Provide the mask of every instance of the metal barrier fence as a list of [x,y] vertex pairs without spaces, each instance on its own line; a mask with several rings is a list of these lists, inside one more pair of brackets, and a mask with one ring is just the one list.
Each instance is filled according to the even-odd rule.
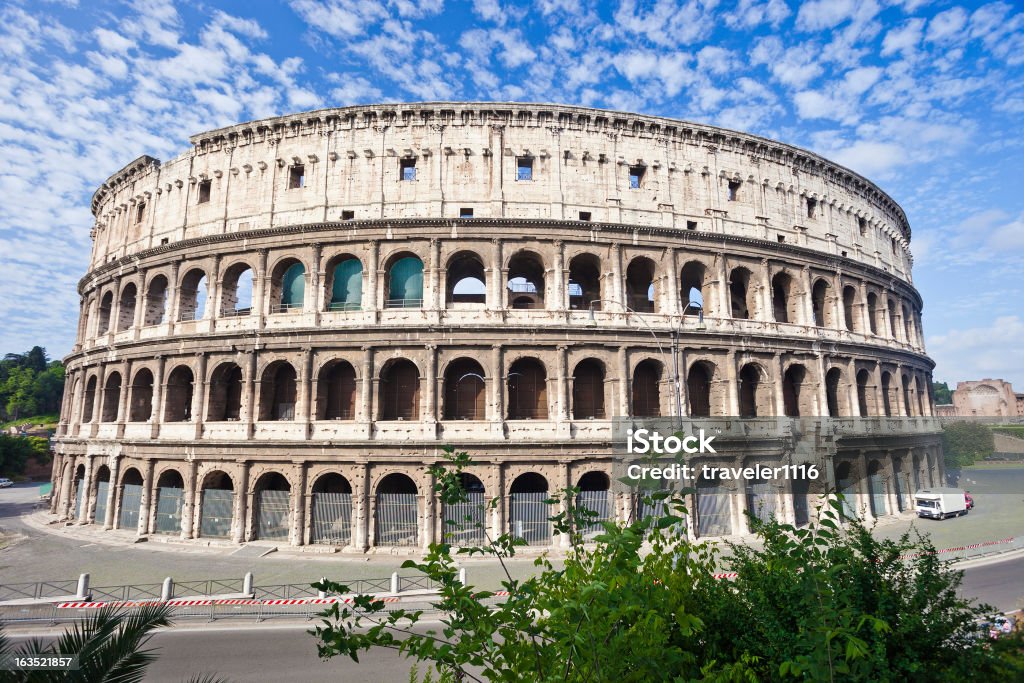
[[143,487],[137,484],[125,484],[122,489],[121,499],[120,514],[118,522],[118,528],[123,529],[136,529],[138,526]]
[[376,501],[376,544],[381,545],[404,546],[416,546],[418,542],[418,495],[414,493],[378,493]]
[[230,535],[233,512],[234,491],[230,490],[218,489],[204,489],[202,492],[200,530],[202,536],[208,538],[226,538]]
[[484,491],[466,493],[466,500],[452,505],[444,505],[442,527],[445,541],[453,545],[465,547],[484,544],[486,537],[485,533],[486,515],[486,500]]
[[313,543],[321,544],[340,545],[344,546],[350,544],[352,523],[352,494],[348,493],[317,492],[313,494],[312,505],[312,530],[311,539]]
[[547,491],[541,492],[527,492],[511,493],[510,498],[510,528],[513,535],[526,541],[527,545],[546,545],[550,543],[551,535],[551,506],[547,502],[550,498]]
[[287,540],[289,535],[289,505],[290,491],[285,490],[265,489],[259,492],[257,503],[258,538],[262,540]]
[[579,530],[585,536],[592,536],[603,531],[602,522],[613,518],[614,496],[610,490],[581,490],[575,499],[575,505],[579,509],[592,511],[596,516],[590,518],[590,523]]
[[95,523],[102,525],[105,524],[105,519],[110,485],[110,481],[101,481],[97,483],[97,491],[94,515]]
[[173,487],[158,487],[156,498],[156,525],[155,532],[160,533],[176,533],[180,531],[185,489]]

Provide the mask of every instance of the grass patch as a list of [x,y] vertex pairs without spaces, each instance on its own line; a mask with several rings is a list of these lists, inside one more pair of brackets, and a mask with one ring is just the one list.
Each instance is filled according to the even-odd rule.
[[1007,469],[1024,469],[1024,461],[978,461],[971,465],[962,467],[961,470]]
[[55,426],[59,423],[59,414],[47,414],[45,415],[40,415],[27,417],[0,423],[0,429],[6,430],[11,427],[26,424],[34,426],[38,425]]

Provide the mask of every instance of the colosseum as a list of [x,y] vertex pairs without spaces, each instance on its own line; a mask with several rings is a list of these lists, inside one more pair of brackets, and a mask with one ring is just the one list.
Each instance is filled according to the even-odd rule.
[[[897,203],[864,177],[807,151],[752,135],[678,120],[559,105],[476,103],[424,103],[327,109],[235,125],[193,136],[191,149],[166,163],[143,155],[110,177],[93,195],[93,249],[89,271],[79,283],[81,310],[76,344],[66,360],[68,378],[54,466],[56,520],[190,543],[271,542],[347,553],[416,552],[449,533],[460,544],[479,541],[484,532],[517,534],[533,546],[556,549],[567,541],[550,530],[548,495],[572,485],[600,518],[623,520],[635,513],[637,495],[613,486],[613,423],[682,416],[731,429],[758,418],[792,421],[818,416],[819,459],[829,483],[872,517],[902,513],[914,488],[938,482],[943,470],[921,327],[922,299],[912,284],[909,223]],[[815,497],[795,483],[699,481],[692,495],[686,533],[705,539],[748,533],[746,511],[770,511],[797,526],[813,518]],[[439,504],[429,466],[442,461],[445,445],[469,452],[474,462],[463,477],[471,500],[498,500],[477,525],[445,524],[466,516]],[[706,459],[710,462],[751,462],[793,457],[778,438],[750,438]]]

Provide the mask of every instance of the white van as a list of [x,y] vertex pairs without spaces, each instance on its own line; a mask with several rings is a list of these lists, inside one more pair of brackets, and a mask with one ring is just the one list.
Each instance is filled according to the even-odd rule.
[[966,500],[963,490],[954,488],[930,488],[918,491],[914,496],[916,509],[919,517],[927,517],[935,519],[943,519],[953,516],[967,515]]

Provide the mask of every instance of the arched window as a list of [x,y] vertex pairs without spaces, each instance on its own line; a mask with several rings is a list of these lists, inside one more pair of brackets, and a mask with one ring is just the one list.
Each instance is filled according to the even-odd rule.
[[542,259],[534,253],[524,251],[516,254],[509,260],[508,275],[508,299],[510,307],[516,309],[544,309],[545,286],[544,281],[544,267]]
[[253,286],[253,269],[246,263],[242,262],[233,265],[226,270],[223,279],[221,298],[221,316],[245,316],[251,314],[252,308]]
[[872,460],[868,466],[868,483],[870,504],[872,515],[878,518],[887,514],[886,485],[884,479],[884,470],[880,462],[876,460]]
[[200,535],[205,538],[226,538],[230,535],[233,516],[233,483],[229,475],[220,471],[212,471],[205,476],[201,488]]
[[910,379],[908,375],[904,374],[901,379],[904,409],[904,413],[907,417],[915,415],[912,409]]
[[92,421],[93,417],[95,398],[97,387],[97,378],[94,376],[89,378],[83,397],[82,412],[81,422],[88,423]]
[[851,286],[846,286],[843,290],[843,304],[846,330],[853,332],[859,332],[860,324],[856,314],[856,306],[857,292],[855,287]]
[[549,497],[547,480],[539,473],[529,472],[519,476],[511,483],[509,501],[509,515],[510,531],[514,537],[524,539],[527,545],[547,545],[551,540],[550,506],[547,502]]
[[188,421],[192,419],[192,409],[194,378],[192,370],[187,366],[177,366],[169,375],[166,384],[164,418],[164,422],[175,422]]
[[598,361],[594,359],[585,359],[576,365],[573,374],[572,407],[574,419],[601,419],[605,418],[604,399],[604,389],[605,373],[604,366]]
[[614,496],[610,489],[610,478],[605,472],[591,471],[582,475],[576,485],[580,490],[575,499],[575,504],[578,509],[589,511],[594,516],[590,517],[590,523],[578,531],[586,536],[590,536],[604,531],[600,523],[614,518]]
[[137,372],[131,386],[129,421],[134,422],[146,422],[151,418],[152,412],[153,387],[154,379],[151,370],[144,368]]
[[471,252],[461,252],[453,257],[449,262],[446,280],[446,305],[450,306],[458,304],[474,304],[483,305],[486,301],[486,277],[483,264],[478,255]]
[[904,334],[904,341],[909,344],[913,342],[912,326],[911,313],[905,305],[902,307]]
[[463,547],[480,545],[486,542],[487,501],[485,488],[479,478],[469,473],[461,473],[460,482],[465,499],[451,504],[446,503],[442,505],[443,533],[444,542]]
[[329,363],[322,368],[319,374],[317,388],[317,420],[355,420],[356,380],[355,370],[349,362],[341,360]]
[[486,416],[486,399],[484,370],[477,361],[467,358],[462,358],[452,362],[445,371],[444,380],[444,418],[448,420],[483,420]]
[[114,372],[107,377],[104,388],[103,395],[101,422],[115,422],[118,418],[119,405],[122,386],[122,379],[120,373]]
[[548,419],[548,407],[546,397],[546,371],[543,365],[538,360],[531,358],[522,358],[513,363],[509,369],[507,382],[508,392],[508,419],[512,420],[531,419]]
[[233,363],[224,363],[216,368],[211,376],[209,398],[209,404],[207,410],[207,421],[236,421],[240,419],[241,409],[243,377],[241,368]]
[[687,304],[693,300],[690,290],[695,290],[700,293],[700,297],[703,301],[703,313],[710,316],[714,310],[708,286],[706,282],[706,267],[700,262],[693,261],[685,264],[681,271],[680,284],[680,300],[685,308],[685,315],[697,315],[701,311],[690,304],[687,308]]
[[287,259],[275,267],[271,283],[271,299],[272,303],[271,312],[276,313],[284,313],[298,311],[303,308],[305,295],[305,269],[303,264],[293,259]]
[[857,394],[858,406],[861,416],[865,417],[873,414],[869,407],[868,390],[868,386],[870,374],[867,370],[862,369],[856,374]]
[[831,368],[826,374],[826,393],[828,413],[829,416],[836,417],[841,415],[839,388],[842,374],[840,368]]
[[873,293],[869,293],[867,297],[868,319],[871,334],[877,335],[880,324],[880,317],[881,312],[878,306],[877,294]]
[[387,272],[385,303],[385,308],[421,308],[423,304],[423,263],[418,257],[410,255],[394,260]]
[[897,321],[897,306],[895,301],[891,297],[888,301],[889,325],[889,331],[892,339],[897,339],[899,334],[899,327]]
[[297,397],[295,369],[286,361],[275,361],[264,370],[260,388],[260,420],[267,421],[290,421],[296,419],[296,405]]
[[570,309],[577,310],[600,309],[601,285],[600,258],[591,254],[581,254],[576,256],[570,261],[569,272],[568,295]]
[[105,465],[101,465],[94,476],[95,504],[95,508],[93,514],[93,523],[101,525],[105,525],[105,521],[110,490],[110,484],[111,470]]
[[145,306],[144,321],[144,326],[152,326],[164,323],[167,319],[167,292],[168,286],[167,279],[162,275],[157,275],[150,282],[147,290]]
[[290,484],[284,476],[276,472],[268,472],[260,477],[257,481],[254,491],[255,496],[255,514],[254,535],[256,539],[275,540],[287,540],[289,535],[290,505]]
[[801,365],[791,365],[784,374],[783,385],[784,415],[788,417],[799,417],[801,414],[802,392],[804,382],[806,378],[806,369]]
[[419,371],[411,361],[404,359],[396,359],[382,369],[380,386],[381,396],[381,420],[420,420],[420,407],[419,403],[420,385]]
[[661,364],[655,361],[648,359],[641,362],[634,368],[632,386],[632,401],[633,417],[654,417],[661,416],[660,394]]
[[739,267],[733,269],[730,275],[730,285],[731,314],[734,319],[749,319],[753,317],[753,311],[756,303],[749,288],[751,272],[745,268]]
[[792,294],[792,278],[784,272],[779,272],[772,279],[772,298],[774,318],[776,322],[785,323],[792,323],[797,321],[794,298]]
[[133,283],[128,283],[121,291],[119,302],[119,309],[117,323],[117,331],[126,330],[133,327],[136,307],[137,303],[137,286]]
[[139,528],[139,519],[144,483],[141,473],[133,467],[126,470],[122,476],[120,491],[120,512],[118,519],[117,528],[134,530]]
[[179,298],[179,321],[201,320],[204,316],[207,297],[207,276],[201,269],[192,269],[186,273],[181,282]]
[[311,541],[317,544],[344,546],[350,544],[352,525],[352,488],[347,479],[338,473],[328,473],[319,477],[314,483],[312,489],[312,518]]
[[419,536],[418,491],[414,481],[404,474],[393,473],[385,476],[377,486],[375,513],[375,543],[379,546],[413,547],[417,545]]
[[762,382],[763,375],[761,369],[753,363],[745,364],[739,374],[740,384],[739,399],[740,417],[751,418],[770,414],[770,409],[768,404],[769,398],[767,394],[768,387]]
[[630,262],[626,273],[627,304],[632,310],[640,312],[652,312],[656,310],[655,300],[654,281],[656,266],[651,259],[644,257],[637,257]]
[[705,363],[700,362],[692,364],[687,377],[687,392],[691,417],[706,417],[711,415],[711,401],[710,397],[712,374],[711,368]]
[[892,399],[892,387],[891,374],[887,371],[882,373],[881,378],[883,401],[883,412],[885,417],[891,417],[893,411],[892,407],[894,402]]
[[98,324],[96,332],[98,336],[109,332],[111,327],[111,319],[113,304],[113,293],[108,291],[102,296],[99,307]]
[[826,327],[831,326],[832,320],[832,312],[829,300],[830,285],[823,279],[818,279],[815,283],[812,289],[812,305],[814,317],[814,324],[819,327]]
[[330,284],[331,295],[328,310],[335,311],[352,311],[361,309],[362,301],[362,264],[358,259],[351,257],[343,257],[331,271]]
[[184,509],[184,481],[180,473],[174,470],[166,470],[160,474],[157,484],[156,498],[155,533],[178,533],[181,528],[181,522]]

